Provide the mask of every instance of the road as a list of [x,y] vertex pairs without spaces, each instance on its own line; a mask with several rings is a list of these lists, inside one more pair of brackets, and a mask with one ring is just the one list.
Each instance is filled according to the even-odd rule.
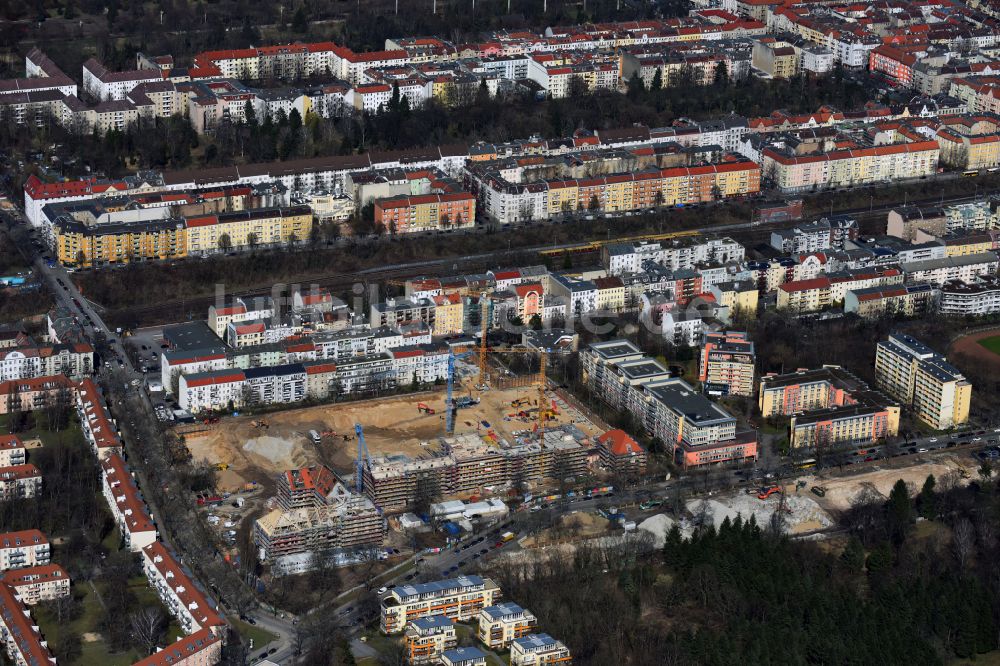
[[[143,404],[140,410],[128,410],[129,417],[118,419],[126,447],[135,427],[135,418],[146,418],[155,422],[153,406],[143,386],[144,375],[134,367],[125,351],[121,337],[106,325],[95,307],[79,292],[69,274],[58,264],[50,266],[34,248],[21,246],[22,254],[29,260],[36,273],[48,288],[57,304],[69,310],[84,328],[86,334],[98,343],[95,347],[101,355],[97,378],[102,381],[122,381],[127,385],[126,392],[131,396],[139,396]],[[283,617],[261,610],[253,613],[257,625],[279,637],[263,650],[254,651],[253,656],[261,655],[273,648],[279,649],[271,658],[279,664],[292,657],[294,628],[293,618]],[[165,530],[163,521],[159,521],[158,527],[161,539],[171,544],[179,554],[185,552]],[[136,464],[140,456],[133,456],[130,464],[147,484],[153,482],[150,473]],[[145,497],[152,515],[162,515],[151,496],[148,492]],[[221,607],[226,615],[236,615],[235,610]],[[205,589],[211,587],[200,581]],[[4,218],[9,221],[10,217],[4,213]]]

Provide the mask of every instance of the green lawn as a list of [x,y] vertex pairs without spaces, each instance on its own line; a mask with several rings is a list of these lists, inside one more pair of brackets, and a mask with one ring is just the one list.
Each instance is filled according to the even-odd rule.
[[231,615],[228,619],[230,623],[244,639],[253,639],[253,649],[257,650],[276,640],[277,636],[267,631],[246,623]]
[[[39,438],[45,446],[57,443],[66,443],[76,441],[82,441],[82,434],[79,425],[75,419],[71,421],[70,425],[64,430],[57,432],[50,431],[44,428],[44,416],[40,414],[36,414],[34,418],[38,419],[39,425],[29,430],[17,433],[17,436],[23,441]],[[0,432],[5,433],[9,432],[7,425],[7,415],[0,415]]]
[[[61,625],[54,614],[38,605],[33,610],[33,615],[39,626],[43,635],[49,643],[60,662],[77,666],[129,666],[143,656],[137,649],[121,653],[111,652],[100,633],[100,620],[102,613],[100,602],[89,582],[81,582],[73,586],[75,594],[82,595],[81,602],[83,610],[79,618],[70,623]],[[62,632],[67,629],[82,637],[89,634],[94,640],[82,639],[82,652],[80,657],[71,663],[59,656],[59,642]],[[136,577],[129,580],[128,587],[144,606],[159,606],[160,602],[154,590],[148,586],[145,577]],[[166,634],[167,640],[171,641],[183,633],[175,621],[171,621]]]
[[995,354],[1000,355],[1000,335],[996,335],[978,340],[977,343],[981,346],[994,353]]
[[[33,610],[33,615],[39,626],[42,634],[49,643],[55,654],[62,664],[64,660],[59,657],[59,643],[63,631],[68,630],[82,637],[86,634],[99,635],[99,622],[102,613],[100,603],[89,583],[84,582],[73,586],[76,594],[84,594],[81,601],[83,609],[80,617],[71,623],[61,625],[54,614],[41,607],[36,606]],[[123,653],[112,653],[103,639],[92,641],[83,638],[81,656],[73,663],[79,666],[128,666],[140,658],[138,651]]]

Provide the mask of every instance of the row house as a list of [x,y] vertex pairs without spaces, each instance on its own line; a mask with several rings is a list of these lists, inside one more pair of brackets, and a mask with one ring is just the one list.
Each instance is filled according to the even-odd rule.
[[833,150],[825,153],[796,155],[791,152],[771,147],[765,148],[762,153],[762,169],[766,177],[782,192],[793,192],[880,183],[894,180],[918,178],[936,173],[941,148],[936,141],[915,141],[908,143],[900,143],[868,147],[858,147]]
[[140,492],[137,483],[119,454],[111,454],[101,462],[102,491],[125,545],[133,552],[139,552],[157,539],[157,531]]
[[123,101],[128,94],[137,86],[143,83],[150,83],[162,81],[163,76],[159,70],[138,70],[115,72],[109,70],[95,58],[90,58],[83,65],[82,72],[83,89],[92,97],[103,102],[110,101]]
[[31,529],[17,532],[0,533],[0,571],[4,571],[49,564],[50,560],[50,546],[49,541],[43,533],[36,529]]
[[73,378],[80,378],[90,375],[94,369],[94,351],[91,345],[84,343],[69,343],[49,346],[29,346],[0,349],[0,381],[6,381],[63,374]]
[[142,558],[143,570],[150,584],[173,617],[177,620],[185,634],[193,634],[201,630],[208,630],[211,634],[220,635],[225,629],[225,620],[213,606],[206,595],[198,587],[162,542],[155,541],[142,549]]
[[158,648],[153,654],[137,662],[132,666],[214,666],[223,660],[223,638],[209,629],[205,628],[183,637],[163,649]]
[[[40,410],[52,405],[64,404],[72,404],[75,385],[64,373],[56,375],[17,379],[0,382],[0,414],[6,414],[13,410],[25,412]],[[0,443],[0,463],[3,459],[2,446]]]
[[375,205],[375,222],[382,225],[393,233],[405,233],[468,228],[475,227],[475,217],[476,199],[474,195],[462,192],[451,193],[411,195],[378,200]]
[[26,448],[20,438],[16,435],[0,435],[0,467],[6,467],[25,464],[26,460]]
[[0,501],[9,501],[21,499],[30,499],[36,497],[40,494],[42,486],[42,474],[34,464],[21,464],[4,467],[0,467]]
[[78,385],[76,393],[76,410],[84,436],[99,460],[103,460],[113,454],[123,455],[123,446],[115,424],[109,413],[102,393],[93,380],[87,379]]
[[15,589],[4,582],[0,582],[0,639],[7,657],[16,666],[55,666],[56,660],[49,650],[47,643],[42,636],[24,601]]
[[887,316],[921,317],[936,311],[940,295],[940,291],[934,285],[916,283],[912,284],[875,287],[847,291],[844,302],[844,312],[857,314],[861,318],[871,319]]
[[0,576],[0,586],[5,584],[11,587],[27,606],[70,596],[70,577],[64,568],[57,564],[46,564],[8,571]]

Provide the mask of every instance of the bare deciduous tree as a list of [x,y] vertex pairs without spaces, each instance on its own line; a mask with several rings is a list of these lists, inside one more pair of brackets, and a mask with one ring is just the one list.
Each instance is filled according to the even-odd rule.
[[975,540],[975,534],[973,526],[971,522],[968,518],[962,517],[955,525],[953,529],[953,550],[961,568],[965,568],[971,559],[974,550]]
[[158,643],[165,618],[160,608],[155,606],[145,606],[140,609],[131,613],[129,619],[131,633],[136,642],[144,648],[144,654],[149,654]]

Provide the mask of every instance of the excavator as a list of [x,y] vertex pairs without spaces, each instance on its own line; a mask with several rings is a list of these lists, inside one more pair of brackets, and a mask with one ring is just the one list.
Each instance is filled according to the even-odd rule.
[[431,415],[435,414],[435,410],[424,403],[418,403],[417,406],[418,412],[427,414]]

